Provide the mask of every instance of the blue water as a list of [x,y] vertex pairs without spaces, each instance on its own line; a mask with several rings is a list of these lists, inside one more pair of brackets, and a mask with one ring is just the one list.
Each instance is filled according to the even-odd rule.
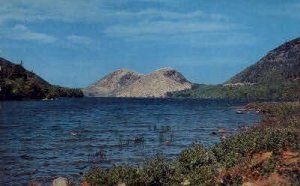
[[210,146],[219,141],[219,136],[211,134],[221,128],[225,128],[228,132],[233,133],[242,126],[255,124],[260,120],[260,116],[254,113],[242,114],[236,114],[237,106],[246,104],[241,102],[230,102],[223,100],[191,100],[169,99],[131,99],[109,98],[76,98],[47,101],[0,102],[0,185],[27,185],[30,180],[34,180],[44,183],[49,183],[58,176],[64,176],[76,181],[80,179],[82,172],[87,171],[90,167],[100,165],[107,168],[113,164],[127,163],[132,164],[141,164],[145,159],[158,154],[164,155],[170,158],[174,157],[183,149],[194,142]]

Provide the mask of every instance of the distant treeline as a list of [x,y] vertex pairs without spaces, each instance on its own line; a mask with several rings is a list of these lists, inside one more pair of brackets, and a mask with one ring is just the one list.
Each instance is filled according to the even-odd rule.
[[287,82],[283,83],[283,82],[264,84],[242,85],[214,85],[194,84],[192,89],[185,90],[177,92],[169,93],[168,94],[169,97],[178,98],[219,98],[238,99],[242,99],[255,100],[259,99],[272,100],[300,100],[300,81]]

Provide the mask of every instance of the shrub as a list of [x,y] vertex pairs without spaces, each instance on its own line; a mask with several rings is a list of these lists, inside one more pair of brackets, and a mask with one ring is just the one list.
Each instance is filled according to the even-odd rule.
[[267,150],[277,152],[288,145],[294,143],[296,138],[296,134],[290,129],[286,128],[288,129],[269,129],[269,131],[265,132],[265,133],[260,140],[260,150]]
[[268,160],[264,162],[263,163],[260,168],[259,172],[264,176],[268,176],[269,174],[273,173],[275,169],[278,164],[279,160],[275,157],[274,156],[273,154],[272,157]]
[[186,175],[184,180],[188,180],[189,181],[191,185],[205,185],[209,186],[212,185],[216,185],[216,178],[218,173],[216,167],[214,166],[202,166],[201,168],[197,168],[193,170],[190,170]]
[[238,186],[242,185],[242,177],[239,175],[227,175],[223,178],[222,183],[219,184],[222,186]]
[[144,166],[143,167],[144,179],[144,183],[147,185],[168,185],[172,182],[172,178],[175,172],[175,167],[172,163],[168,162],[165,158],[158,156],[156,156],[156,157],[145,162]]
[[92,186],[101,185],[108,185],[106,184],[110,182],[110,180],[108,176],[108,170],[100,168],[93,168],[84,175],[84,179]]
[[125,166],[115,166],[117,167],[113,167],[109,172],[109,174],[110,184],[114,185],[120,183],[124,183],[127,185],[137,185],[141,184],[144,180],[141,178],[143,178],[142,173],[139,169],[135,167]]
[[213,165],[216,163],[216,159],[213,152],[210,150],[206,148],[201,145],[194,144],[189,148],[185,150],[182,151],[179,156],[178,160],[183,167],[188,170],[191,170],[202,167],[203,166],[209,165]]

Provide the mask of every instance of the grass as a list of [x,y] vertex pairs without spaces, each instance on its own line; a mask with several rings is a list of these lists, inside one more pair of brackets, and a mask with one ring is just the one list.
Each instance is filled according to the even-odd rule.
[[300,102],[290,102],[284,103],[248,104],[246,108],[256,110],[263,113],[264,117],[261,123],[251,128],[239,132],[239,133],[224,140],[212,147],[206,148],[200,144],[194,144],[181,152],[176,160],[167,160],[166,158],[158,156],[147,161],[140,167],[125,165],[115,166],[109,169],[105,169],[98,167],[92,169],[84,175],[84,180],[92,186],[97,185],[116,185],[122,183],[126,185],[240,185],[247,183],[270,185],[286,185],[290,184],[295,185],[299,184],[300,174]]

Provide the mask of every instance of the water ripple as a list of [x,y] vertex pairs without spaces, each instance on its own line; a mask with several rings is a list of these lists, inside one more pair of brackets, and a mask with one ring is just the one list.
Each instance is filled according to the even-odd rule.
[[34,180],[49,184],[52,179],[58,176],[66,176],[78,182],[81,174],[92,166],[99,165],[106,167],[116,164],[126,163],[133,164],[140,164],[146,159],[157,154],[162,154],[172,158],[193,142],[200,142],[206,145],[211,145],[219,141],[217,133],[219,128],[224,128],[230,133],[251,124],[256,123],[260,120],[260,116],[253,113],[242,115],[236,115],[234,106],[244,103],[236,102],[205,100],[183,100],[161,99],[128,99],[106,98],[84,98],[80,99],[65,99],[50,101],[1,102],[2,108],[0,115],[0,170],[1,174],[0,185],[27,185],[30,180]]

